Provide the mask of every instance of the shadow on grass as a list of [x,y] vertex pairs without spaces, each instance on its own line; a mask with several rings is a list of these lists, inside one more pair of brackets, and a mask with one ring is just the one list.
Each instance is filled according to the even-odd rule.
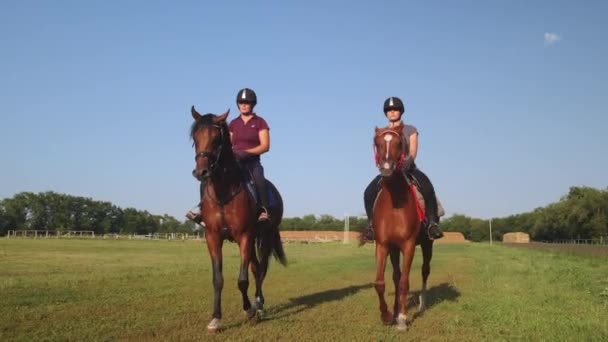
[[[425,298],[426,300],[426,309],[421,312],[417,311],[412,317],[411,321],[422,316],[425,312],[434,306],[440,303],[445,301],[449,301],[454,302],[460,297],[461,293],[455,287],[448,283],[445,282],[427,289]],[[419,296],[422,291],[411,291],[411,297],[409,301],[408,300],[407,310],[411,309],[418,306],[419,302]]]
[[[350,286],[339,289],[334,289],[310,294],[294,298],[290,298],[289,303],[271,307],[265,312],[264,317],[261,321],[270,321],[290,316],[312,308],[320,304],[339,300],[355,294],[362,290],[373,288],[373,283]],[[426,310],[422,312],[416,312],[408,322],[409,325],[416,319],[422,316],[425,311],[442,302],[447,301],[456,301],[461,294],[455,287],[448,283],[443,283],[427,289],[426,296]],[[410,310],[418,305],[418,299],[421,291],[414,291],[410,293],[410,298],[406,309]],[[235,322],[224,327],[225,330],[252,323],[245,320],[241,322]],[[390,308],[392,309],[392,302],[394,299],[394,293],[388,293],[386,298]],[[373,310],[378,310],[375,306]]]
[[296,314],[303,311],[314,307],[322,303],[340,300],[346,297],[353,295],[362,290],[372,288],[373,284],[369,283],[367,284],[349,286],[344,288],[328,290],[293,298],[290,298],[290,302],[275,307],[271,307],[266,314],[273,317],[269,317],[264,320],[271,320],[278,319]]

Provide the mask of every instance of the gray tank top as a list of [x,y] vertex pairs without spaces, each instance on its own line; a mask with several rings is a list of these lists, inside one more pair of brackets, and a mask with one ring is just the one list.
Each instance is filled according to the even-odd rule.
[[402,124],[404,125],[402,139],[402,143],[404,147],[405,153],[406,151],[406,156],[409,155],[410,148],[410,137],[415,134],[418,134],[417,128],[414,126],[406,124]]

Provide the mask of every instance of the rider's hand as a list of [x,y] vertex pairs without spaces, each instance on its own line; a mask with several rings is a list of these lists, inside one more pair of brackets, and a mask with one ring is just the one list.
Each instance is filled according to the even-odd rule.
[[410,156],[408,156],[404,158],[403,165],[403,170],[405,171],[409,171],[411,168],[414,162],[414,159]]
[[233,151],[235,156],[237,160],[242,161],[252,157],[254,154],[241,150],[237,150]]

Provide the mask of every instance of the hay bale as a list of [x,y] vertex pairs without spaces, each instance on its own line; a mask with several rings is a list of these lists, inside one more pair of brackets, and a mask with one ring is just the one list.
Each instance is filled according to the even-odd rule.
[[435,241],[435,243],[465,243],[470,242],[465,239],[465,238],[462,232],[444,232],[444,237]]
[[529,243],[530,241],[529,234],[522,232],[510,232],[512,233],[507,233],[503,235],[503,240],[502,238],[503,243]]

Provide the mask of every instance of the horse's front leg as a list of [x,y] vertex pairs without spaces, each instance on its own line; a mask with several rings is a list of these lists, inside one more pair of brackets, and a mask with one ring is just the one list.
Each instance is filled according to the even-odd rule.
[[247,294],[248,290],[249,284],[248,276],[249,268],[253,246],[253,237],[249,234],[243,234],[238,241],[241,261],[240,266],[240,270],[238,280],[238,287],[242,295],[243,305],[243,310],[247,313],[247,317],[250,318],[255,314],[255,310],[251,310],[251,303]]
[[212,263],[213,279],[214,294],[213,315],[211,320],[207,327],[208,332],[214,333],[221,329],[221,320],[222,316],[221,307],[221,294],[223,287],[222,260],[222,240],[219,236],[219,234],[207,234],[207,244]]
[[398,297],[399,283],[401,278],[400,259],[401,252],[398,248],[394,246],[389,246],[389,252],[390,258],[393,269],[393,282],[395,290],[395,295],[393,311],[393,319],[395,320],[397,319],[397,315],[399,311],[399,295]]
[[405,243],[401,250],[403,254],[403,262],[401,276],[399,283],[398,295],[399,297],[399,313],[397,317],[397,330],[407,330],[407,295],[409,291],[409,275],[415,251],[415,238],[405,242]]
[[384,276],[386,265],[386,261],[388,253],[388,246],[376,242],[376,268],[377,272],[376,275],[375,288],[378,296],[379,302],[379,307],[381,314],[381,320],[386,324],[392,324],[393,320],[392,314],[388,310],[384,295],[385,291],[385,281]]

